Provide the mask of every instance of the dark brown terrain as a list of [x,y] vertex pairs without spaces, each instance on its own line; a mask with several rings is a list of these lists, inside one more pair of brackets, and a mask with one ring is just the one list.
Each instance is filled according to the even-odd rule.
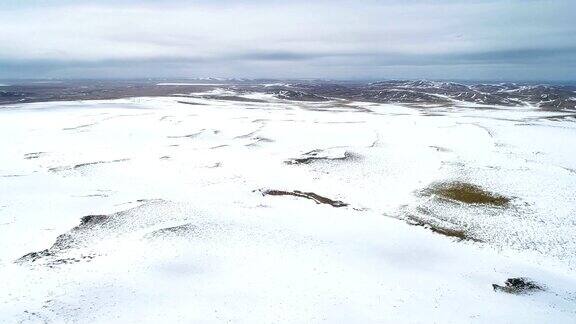
[[[191,94],[204,92],[217,88],[232,90],[240,94],[250,92],[261,92],[275,95],[279,99],[302,101],[325,101],[333,99],[341,99],[380,103],[396,103],[423,106],[431,105],[446,106],[461,103],[471,103],[491,106],[532,106],[547,110],[561,111],[576,110],[576,85],[565,85],[514,83],[486,83],[468,84],[451,82],[394,80],[376,82],[277,80],[219,80],[78,80],[56,81],[3,81],[4,86],[0,86],[0,105],[33,102],[112,99],[149,96],[186,96]],[[227,100],[251,100],[238,96],[223,96]]]

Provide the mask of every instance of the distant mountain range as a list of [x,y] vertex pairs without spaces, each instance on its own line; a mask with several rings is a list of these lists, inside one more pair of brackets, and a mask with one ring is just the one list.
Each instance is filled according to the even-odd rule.
[[340,99],[381,103],[391,103],[427,106],[464,105],[468,104],[498,106],[531,106],[547,110],[576,110],[576,86],[556,84],[488,83],[469,84],[421,80],[392,80],[376,82],[329,81],[307,80],[303,81],[227,79],[204,78],[182,81],[151,80],[117,81],[108,80],[56,81],[49,82],[25,81],[6,83],[0,88],[0,104],[8,104],[29,102],[104,99],[144,96],[168,96],[202,92],[216,88],[223,88],[240,92],[260,92],[272,94],[281,99],[304,101],[322,101]]

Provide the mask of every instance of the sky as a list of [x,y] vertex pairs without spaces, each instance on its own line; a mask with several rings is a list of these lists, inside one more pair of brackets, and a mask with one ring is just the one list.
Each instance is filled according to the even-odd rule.
[[363,1],[325,0],[308,1],[252,0],[167,0],[163,1],[107,0],[82,1],[78,0],[0,0],[0,79],[35,78],[159,78],[206,77],[247,78],[405,79],[501,80],[545,80],[576,81],[576,1],[572,0],[437,0],[367,0]]

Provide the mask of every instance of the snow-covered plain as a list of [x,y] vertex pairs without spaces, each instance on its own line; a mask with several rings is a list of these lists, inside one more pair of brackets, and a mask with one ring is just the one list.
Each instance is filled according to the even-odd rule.
[[[575,323],[576,313],[576,123],[572,113],[544,112],[528,108],[476,107],[464,106],[419,108],[340,101],[309,103],[281,100],[269,95],[253,93],[244,101],[189,98],[140,98],[106,101],[34,103],[0,108],[0,323],[56,323],[281,322],[290,323],[329,322],[452,323]],[[433,183],[460,180],[513,199],[508,207],[490,207],[445,201],[420,193]],[[519,295],[492,290],[492,286],[513,277],[529,277],[546,288],[542,291]],[[474,240],[459,240],[407,222],[408,214],[447,228],[463,230]],[[268,190],[312,192],[350,205],[338,208],[300,197],[263,195]],[[73,229],[85,215],[110,215],[103,224],[86,219],[86,226]],[[50,251],[14,262],[26,254],[46,249]],[[69,232],[75,244],[66,244],[68,236],[56,237]]]

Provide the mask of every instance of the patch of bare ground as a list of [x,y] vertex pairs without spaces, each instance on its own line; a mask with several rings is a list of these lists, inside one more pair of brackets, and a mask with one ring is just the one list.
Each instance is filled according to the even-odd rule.
[[262,137],[255,137],[251,139],[255,140],[251,143],[244,145],[249,147],[256,146],[257,146],[262,143],[270,143],[274,141],[268,138]]
[[168,138],[193,138],[199,136],[201,134],[206,130],[204,129],[203,129],[199,131],[198,132],[184,135],[172,135],[166,137]]
[[334,113],[343,112],[353,112],[372,113],[373,111],[367,108],[357,106],[343,103],[331,103],[329,104],[321,104],[313,106],[309,105],[298,105],[303,109],[311,111],[328,112],[336,112]]
[[[79,224],[67,232],[58,236],[52,246],[43,250],[26,254],[15,261],[18,264],[38,264],[50,267],[67,264],[90,261],[98,255],[91,251],[91,247],[103,241],[116,238],[139,229],[150,227],[159,222],[164,220],[161,218],[157,219],[155,215],[157,209],[169,203],[163,200],[148,200],[144,199],[136,201],[143,204],[132,208],[107,215],[90,215],[82,217]],[[152,217],[148,216],[152,209]]]
[[448,182],[440,182],[431,184],[428,188],[424,189],[421,193],[426,196],[435,196],[445,200],[467,204],[476,204],[493,206],[498,207],[507,207],[511,201],[511,198],[487,190],[477,185],[459,181],[450,181]]
[[24,154],[24,159],[30,160],[33,159],[37,159],[46,154],[46,152],[31,152],[33,153],[28,153]]
[[465,240],[477,242],[482,242],[482,241],[474,237],[468,232],[462,229],[457,229],[439,225],[432,221],[424,219],[414,215],[407,215],[406,218],[407,223],[411,225],[417,226],[421,226],[428,229],[437,234],[457,239],[459,241],[463,241]]
[[89,162],[77,164],[73,166],[57,167],[47,169],[51,172],[67,171],[72,170],[81,170],[87,167],[103,164],[117,163],[122,162],[128,161],[131,159],[125,158],[123,159],[118,159],[107,161],[99,161]]
[[11,178],[20,177],[27,176],[23,174],[7,174],[5,175],[0,175],[0,177],[5,178]]
[[264,128],[264,125],[260,125],[258,128],[248,133],[247,133],[234,137],[234,139],[250,138],[254,136],[257,133]]
[[323,155],[321,154],[325,151],[317,149],[304,153],[300,158],[293,158],[285,161],[286,164],[294,165],[295,164],[309,164],[318,161],[322,160],[341,161],[351,160],[357,157],[351,152],[346,151],[343,156],[338,156],[334,157]]
[[335,200],[330,199],[312,192],[304,192],[297,190],[290,191],[278,190],[260,190],[263,196],[269,195],[276,196],[285,196],[287,195],[304,198],[312,200],[318,204],[326,204],[330,205],[334,207],[344,207],[349,205],[341,201]]
[[111,219],[111,215],[89,215],[81,218],[80,224],[72,229],[67,233],[62,234],[57,237],[55,243],[49,248],[41,251],[29,253],[19,258],[14,262],[19,264],[32,263],[42,259],[50,259],[50,261],[47,265],[51,267],[56,265],[72,263],[76,263],[82,261],[89,261],[95,257],[91,254],[87,255],[81,255],[78,257],[58,257],[62,252],[74,248],[82,247],[85,244],[84,239],[88,236],[90,232],[96,228],[101,228],[107,225]]
[[555,115],[542,117],[532,118],[535,120],[541,120],[543,119],[553,121],[576,121],[576,114],[564,114],[560,115]]
[[230,146],[227,144],[220,144],[222,145],[218,145],[210,147],[208,148],[210,149],[217,149],[221,148],[228,147]]
[[100,161],[84,163],[74,165],[73,168],[76,169],[88,166],[101,164],[112,163],[124,162],[130,160],[126,158],[123,159],[119,159],[108,161]]
[[206,99],[217,100],[230,101],[243,102],[262,103],[266,103],[267,101],[266,100],[236,96],[232,96],[212,95],[206,95],[201,97],[201,98]]
[[178,226],[168,227],[153,231],[144,235],[144,239],[167,238],[172,238],[187,237],[191,235],[197,234],[201,231],[198,226],[189,223],[181,225]]
[[436,146],[432,145],[433,146],[429,146],[429,147],[434,149],[439,152],[450,152],[450,150],[444,147],[440,146]]
[[539,284],[528,278],[519,277],[517,278],[510,278],[506,280],[504,286],[496,284],[491,285],[495,291],[499,291],[508,293],[513,294],[527,294],[545,290],[544,287]]
[[96,123],[88,123],[90,124],[85,124],[77,126],[71,127],[63,128],[63,130],[68,131],[72,130],[76,130],[85,128],[96,125]]
[[193,102],[185,101],[177,101],[177,103],[191,105],[206,105],[202,103]]

